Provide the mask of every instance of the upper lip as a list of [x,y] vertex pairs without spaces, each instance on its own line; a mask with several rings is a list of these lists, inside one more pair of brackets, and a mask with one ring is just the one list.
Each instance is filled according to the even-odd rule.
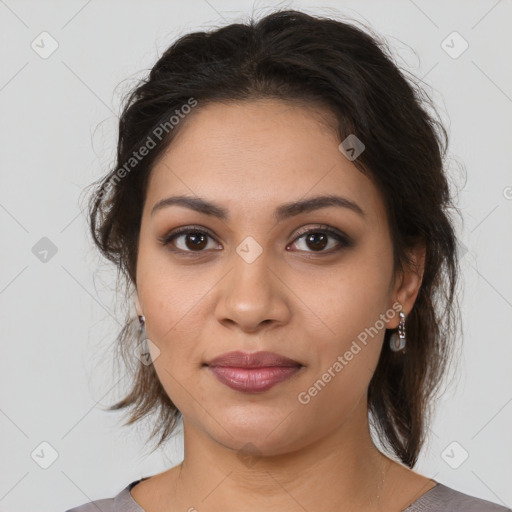
[[242,368],[275,367],[288,367],[303,366],[299,362],[273,352],[265,351],[250,353],[239,351],[233,351],[231,352],[225,353],[207,362],[206,365],[211,366],[233,367]]

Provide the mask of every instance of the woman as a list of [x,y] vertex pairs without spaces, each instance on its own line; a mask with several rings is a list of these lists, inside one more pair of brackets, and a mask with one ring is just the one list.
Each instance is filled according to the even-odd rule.
[[[456,315],[457,253],[454,229],[447,212],[452,203],[443,165],[447,142],[446,131],[424,110],[421,90],[405,79],[385,51],[385,45],[351,24],[282,10],[257,21],[184,36],[170,47],[128,99],[121,118],[116,167],[99,182],[91,201],[91,231],[102,254],[116,263],[132,288],[137,316],[119,333],[121,355],[138,363],[131,393],[110,409],[130,409],[129,424],[157,411],[152,439],[160,433],[159,446],[170,437],[179,419],[183,419],[184,462],[162,473],[131,482],[116,497],[79,506],[71,512],[105,511],[122,512],[309,510],[384,511],[506,511],[505,507],[458,492],[413,470],[425,438],[431,404],[450,357]],[[369,430],[372,426],[384,450],[377,449]]]

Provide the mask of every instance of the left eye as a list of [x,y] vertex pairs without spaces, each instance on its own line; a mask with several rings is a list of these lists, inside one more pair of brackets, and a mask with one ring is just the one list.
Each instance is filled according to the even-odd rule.
[[[314,250],[311,252],[333,252],[339,250],[343,246],[347,247],[351,245],[350,239],[342,234],[327,228],[320,229],[319,227],[308,231],[299,236],[293,244],[290,244],[288,247],[295,244],[299,241],[303,239],[303,245]],[[332,243],[328,250],[324,250],[329,244],[329,238],[338,241],[338,247],[332,248]]]

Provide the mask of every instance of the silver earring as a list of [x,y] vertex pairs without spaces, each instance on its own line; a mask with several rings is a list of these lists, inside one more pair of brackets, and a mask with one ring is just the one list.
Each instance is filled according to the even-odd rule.
[[138,316],[140,325],[139,330],[139,343],[144,342],[145,344],[146,336],[145,321],[145,317],[144,315],[140,315]]
[[393,332],[390,337],[390,347],[392,351],[397,352],[402,351],[402,353],[405,353],[406,338],[405,329],[405,320],[406,318],[404,313],[401,310],[399,313],[400,319],[398,328],[398,332]]
[[152,364],[152,361],[148,344],[148,340],[146,336],[145,321],[144,315],[139,315],[138,317],[140,325],[139,332],[139,338],[136,350],[136,355],[139,360],[146,366]]

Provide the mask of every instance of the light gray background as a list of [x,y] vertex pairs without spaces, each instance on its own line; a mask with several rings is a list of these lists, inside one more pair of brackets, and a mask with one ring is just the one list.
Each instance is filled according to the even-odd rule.
[[[511,1],[340,1],[272,3],[224,0],[101,2],[97,0],[55,2],[0,0],[0,112],[1,168],[0,207],[1,234],[0,301],[2,355],[0,359],[0,511],[47,512],[67,509],[89,500],[113,496],[132,480],[159,472],[181,461],[183,447],[179,438],[159,453],[145,456],[144,429],[121,428],[121,415],[100,410],[121,396],[126,381],[113,374],[111,346],[123,315],[115,303],[114,268],[101,262],[89,238],[79,192],[113,163],[120,96],[131,84],[123,79],[144,75],[171,41],[184,33],[237,20],[250,14],[263,15],[273,6],[297,8],[322,15],[346,15],[364,21],[388,39],[400,62],[432,87],[434,98],[450,132],[453,182],[459,188],[458,203],[465,217],[458,236],[467,251],[462,261],[465,294],[462,303],[464,339],[459,367],[440,403],[428,443],[415,470],[463,492],[512,506],[512,342],[512,269],[512,176],[510,160],[512,97],[512,68],[510,63],[512,7]],[[440,43],[455,30],[469,43],[469,48],[455,60],[446,53]],[[46,60],[31,48],[46,30],[60,45]],[[44,263],[31,250],[42,237],[50,238],[58,252]],[[30,455],[42,463],[52,453],[41,442],[50,443],[59,456],[47,469],[42,469]],[[464,449],[470,456],[456,470],[449,466],[461,458]]]

